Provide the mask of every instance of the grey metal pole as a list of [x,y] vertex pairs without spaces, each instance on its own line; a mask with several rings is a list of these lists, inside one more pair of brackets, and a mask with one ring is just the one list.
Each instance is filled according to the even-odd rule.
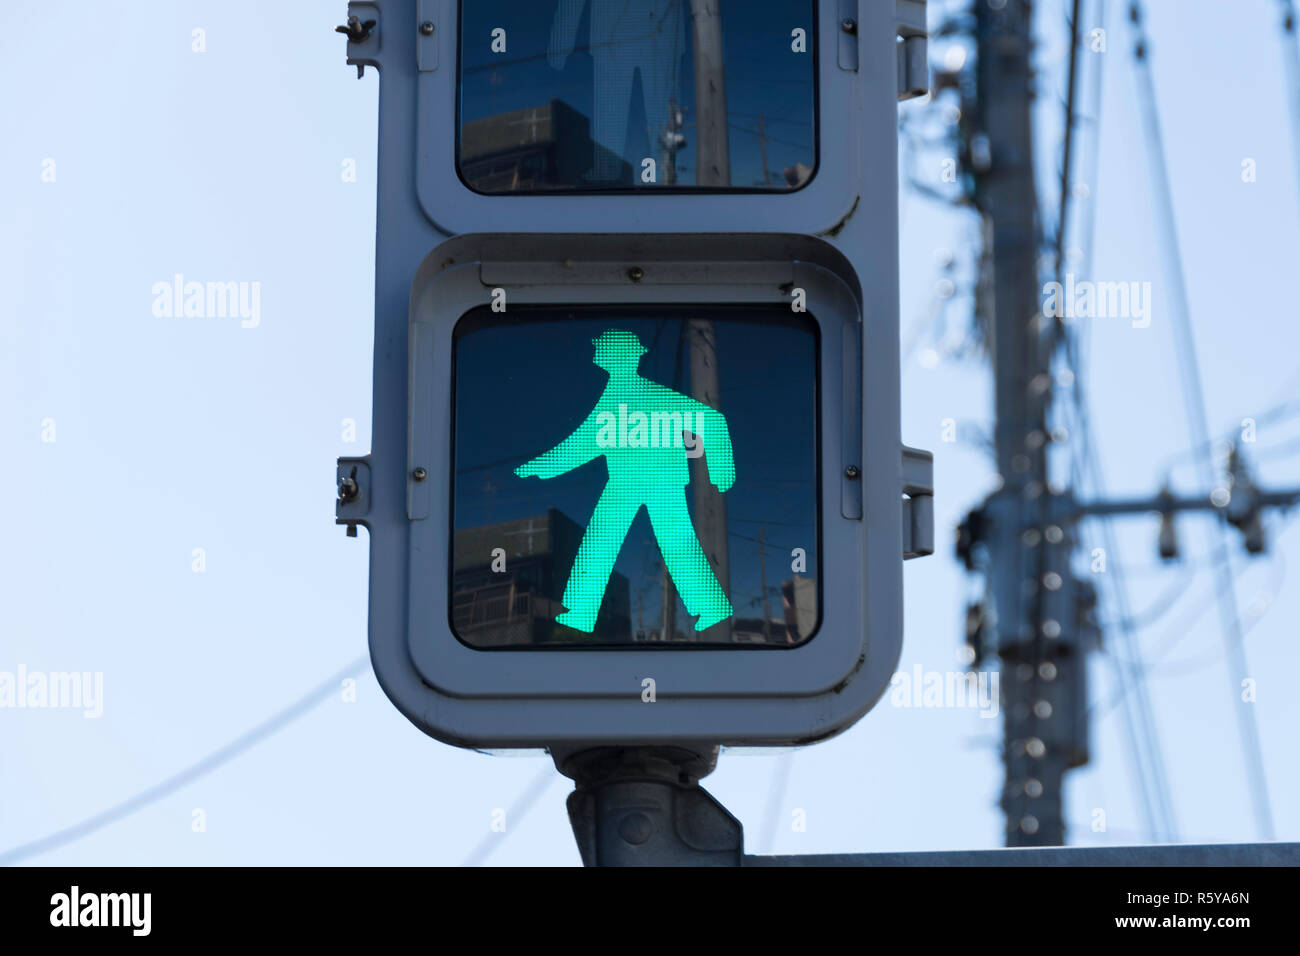
[[1001,866],[1065,867],[1300,866],[1300,843],[1283,843],[1093,847],[1041,847],[981,850],[847,853],[816,855],[760,856],[743,854],[743,825],[698,784],[716,766],[717,748],[697,747],[609,747],[551,752],[557,767],[577,784],[566,804],[584,866],[854,867]]
[[1245,844],[1173,844],[1105,847],[1044,847],[946,851],[892,852],[783,856],[744,856],[743,865],[747,867],[795,866],[800,867],[1092,867],[1300,867],[1300,843],[1279,843]]
[[667,747],[603,747],[563,754],[551,752],[560,771],[574,780],[576,785],[566,804],[584,866],[741,866],[743,858],[743,834],[740,822],[697,783],[716,766],[717,751]]

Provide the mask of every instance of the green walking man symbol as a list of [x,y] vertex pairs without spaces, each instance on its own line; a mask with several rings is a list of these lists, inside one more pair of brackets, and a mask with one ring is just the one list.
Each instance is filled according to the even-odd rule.
[[700,632],[730,617],[734,611],[696,535],[687,506],[686,488],[690,480],[688,460],[705,453],[709,479],[722,494],[734,484],[734,463],[727,421],[719,411],[639,375],[640,358],[647,351],[633,332],[609,328],[593,339],[594,363],[608,373],[609,381],[586,420],[564,441],[515,469],[519,477],[553,478],[604,455],[609,476],[581,542],[561,601],[567,610],[556,617],[557,622],[591,634],[619,551],[640,508],[645,507],[665,564],[689,614],[698,618],[695,629]]

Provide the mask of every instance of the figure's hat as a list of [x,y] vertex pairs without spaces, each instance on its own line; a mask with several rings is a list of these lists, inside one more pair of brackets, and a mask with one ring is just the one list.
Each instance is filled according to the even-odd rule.
[[642,345],[637,335],[631,332],[621,329],[606,329],[595,338],[591,340],[597,351],[598,356],[614,358],[635,359],[646,353],[647,349]]

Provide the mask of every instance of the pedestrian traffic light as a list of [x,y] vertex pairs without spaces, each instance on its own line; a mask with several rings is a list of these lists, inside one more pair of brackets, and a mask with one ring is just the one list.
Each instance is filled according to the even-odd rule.
[[[712,407],[641,376],[638,369],[647,350],[633,331],[610,327],[591,340],[594,351],[592,362],[608,376],[595,406],[572,433],[553,448],[513,469],[516,476],[549,479],[578,469],[597,458],[605,459],[607,476],[574,557],[560,603],[566,609],[553,618],[557,624],[588,634],[592,633],[616,561],[638,512],[645,508],[664,568],[700,633],[721,626],[735,611],[698,537],[687,506],[686,488],[691,479],[687,467],[689,453],[708,447],[707,478],[719,494],[729,491],[735,479],[733,450],[725,416]],[[566,333],[582,330],[576,317],[563,328]],[[661,628],[660,640],[674,640],[678,636]],[[639,621],[637,637],[645,637]],[[561,341],[573,339],[571,334],[562,334]],[[716,342],[708,353],[717,356]]]
[[496,3],[378,0],[349,4],[348,62],[381,70],[372,454],[339,460],[338,523],[370,530],[370,648],[377,677],[396,705],[425,732],[456,745],[493,748],[619,744],[795,744],[827,737],[854,722],[882,694],[900,653],[902,560],[933,549],[929,456],[899,444],[895,103],[911,57],[892,4],[802,0],[624,0],[505,0]]

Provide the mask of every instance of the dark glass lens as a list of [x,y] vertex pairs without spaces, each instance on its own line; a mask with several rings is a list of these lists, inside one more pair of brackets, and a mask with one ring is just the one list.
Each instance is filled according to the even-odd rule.
[[807,183],[817,167],[812,0],[557,0],[476,0],[461,5],[458,165],[464,182],[481,193],[513,193],[691,188],[790,191]]
[[508,316],[479,309],[459,321],[454,336],[454,402],[452,627],[463,642],[478,648],[683,642],[700,645],[793,647],[812,636],[818,624],[818,347],[816,322],[780,306],[642,310],[514,308]]

